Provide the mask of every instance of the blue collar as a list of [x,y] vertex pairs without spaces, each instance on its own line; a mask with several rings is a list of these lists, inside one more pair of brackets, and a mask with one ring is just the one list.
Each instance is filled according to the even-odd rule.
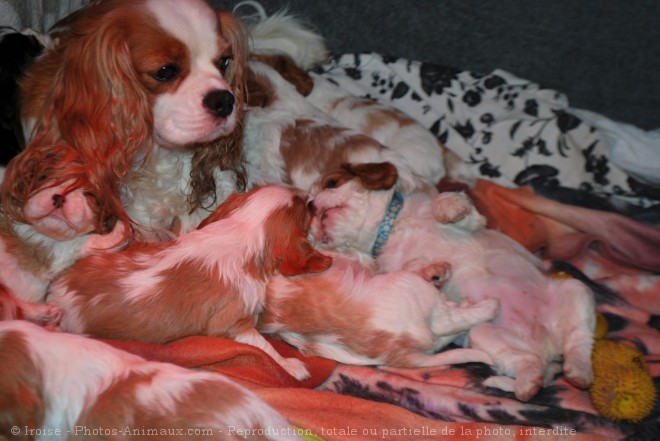
[[393,228],[393,225],[399,214],[403,206],[404,198],[400,193],[395,192],[392,196],[385,215],[379,227],[378,233],[372,250],[372,256],[377,257],[381,252],[382,248],[387,241]]

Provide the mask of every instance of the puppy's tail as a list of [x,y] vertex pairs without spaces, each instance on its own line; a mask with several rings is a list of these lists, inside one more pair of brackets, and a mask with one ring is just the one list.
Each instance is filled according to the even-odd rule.
[[[253,52],[263,54],[284,54],[290,56],[298,66],[306,70],[310,69],[316,65],[327,61],[329,54],[323,37],[308,24],[299,18],[289,14],[287,9],[283,9],[268,16],[264,8],[258,1],[247,0],[241,2],[234,7],[233,12],[244,20],[248,27]],[[240,15],[240,10],[249,7],[253,8],[256,12],[251,15]]]

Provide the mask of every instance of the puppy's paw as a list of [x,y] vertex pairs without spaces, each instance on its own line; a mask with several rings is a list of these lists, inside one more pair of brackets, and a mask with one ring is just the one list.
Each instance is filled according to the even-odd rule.
[[583,389],[589,388],[593,381],[593,371],[590,357],[568,356],[565,359],[563,366],[563,370],[564,376],[568,382],[577,387]]
[[43,304],[45,305],[37,304],[33,304],[28,307],[26,306],[22,308],[24,318],[29,321],[47,328],[52,329],[56,328],[59,324],[64,314],[64,310],[58,306]]
[[524,402],[528,401],[536,395],[543,385],[544,377],[544,370],[541,362],[535,359],[522,361],[518,364],[514,388],[514,393],[517,399]]
[[465,302],[460,306],[466,307],[478,313],[480,318],[484,321],[489,321],[495,319],[499,313],[500,309],[500,304],[499,299],[491,298],[472,304]]
[[281,365],[288,373],[299,381],[303,381],[311,377],[311,376],[304,362],[295,358],[285,358],[281,363]]
[[432,202],[432,212],[435,219],[439,222],[445,224],[455,223],[466,217],[472,210],[472,205],[467,197],[463,193],[453,192],[447,192],[437,195]]

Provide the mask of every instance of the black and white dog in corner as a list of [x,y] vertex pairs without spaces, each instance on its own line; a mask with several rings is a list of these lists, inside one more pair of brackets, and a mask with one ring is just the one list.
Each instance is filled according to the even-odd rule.
[[[0,98],[0,138],[0,167],[4,167],[23,147],[24,139],[19,117],[19,90],[18,81],[25,70],[41,53],[45,46],[44,38],[30,31],[19,32],[9,27],[0,27]],[[3,169],[0,173],[0,182],[3,174]]]

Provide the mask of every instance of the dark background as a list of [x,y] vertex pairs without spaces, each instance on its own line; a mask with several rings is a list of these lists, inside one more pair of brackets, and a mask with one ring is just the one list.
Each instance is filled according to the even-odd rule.
[[[660,0],[361,0],[259,0],[269,14],[288,6],[289,12],[305,20],[324,36],[331,53],[374,52],[421,61],[433,62],[485,74],[499,67],[548,88],[565,93],[573,107],[595,111],[616,120],[631,123],[646,129],[660,128]],[[238,0],[211,0],[216,5],[231,10]],[[241,8],[242,14],[251,8]]]

